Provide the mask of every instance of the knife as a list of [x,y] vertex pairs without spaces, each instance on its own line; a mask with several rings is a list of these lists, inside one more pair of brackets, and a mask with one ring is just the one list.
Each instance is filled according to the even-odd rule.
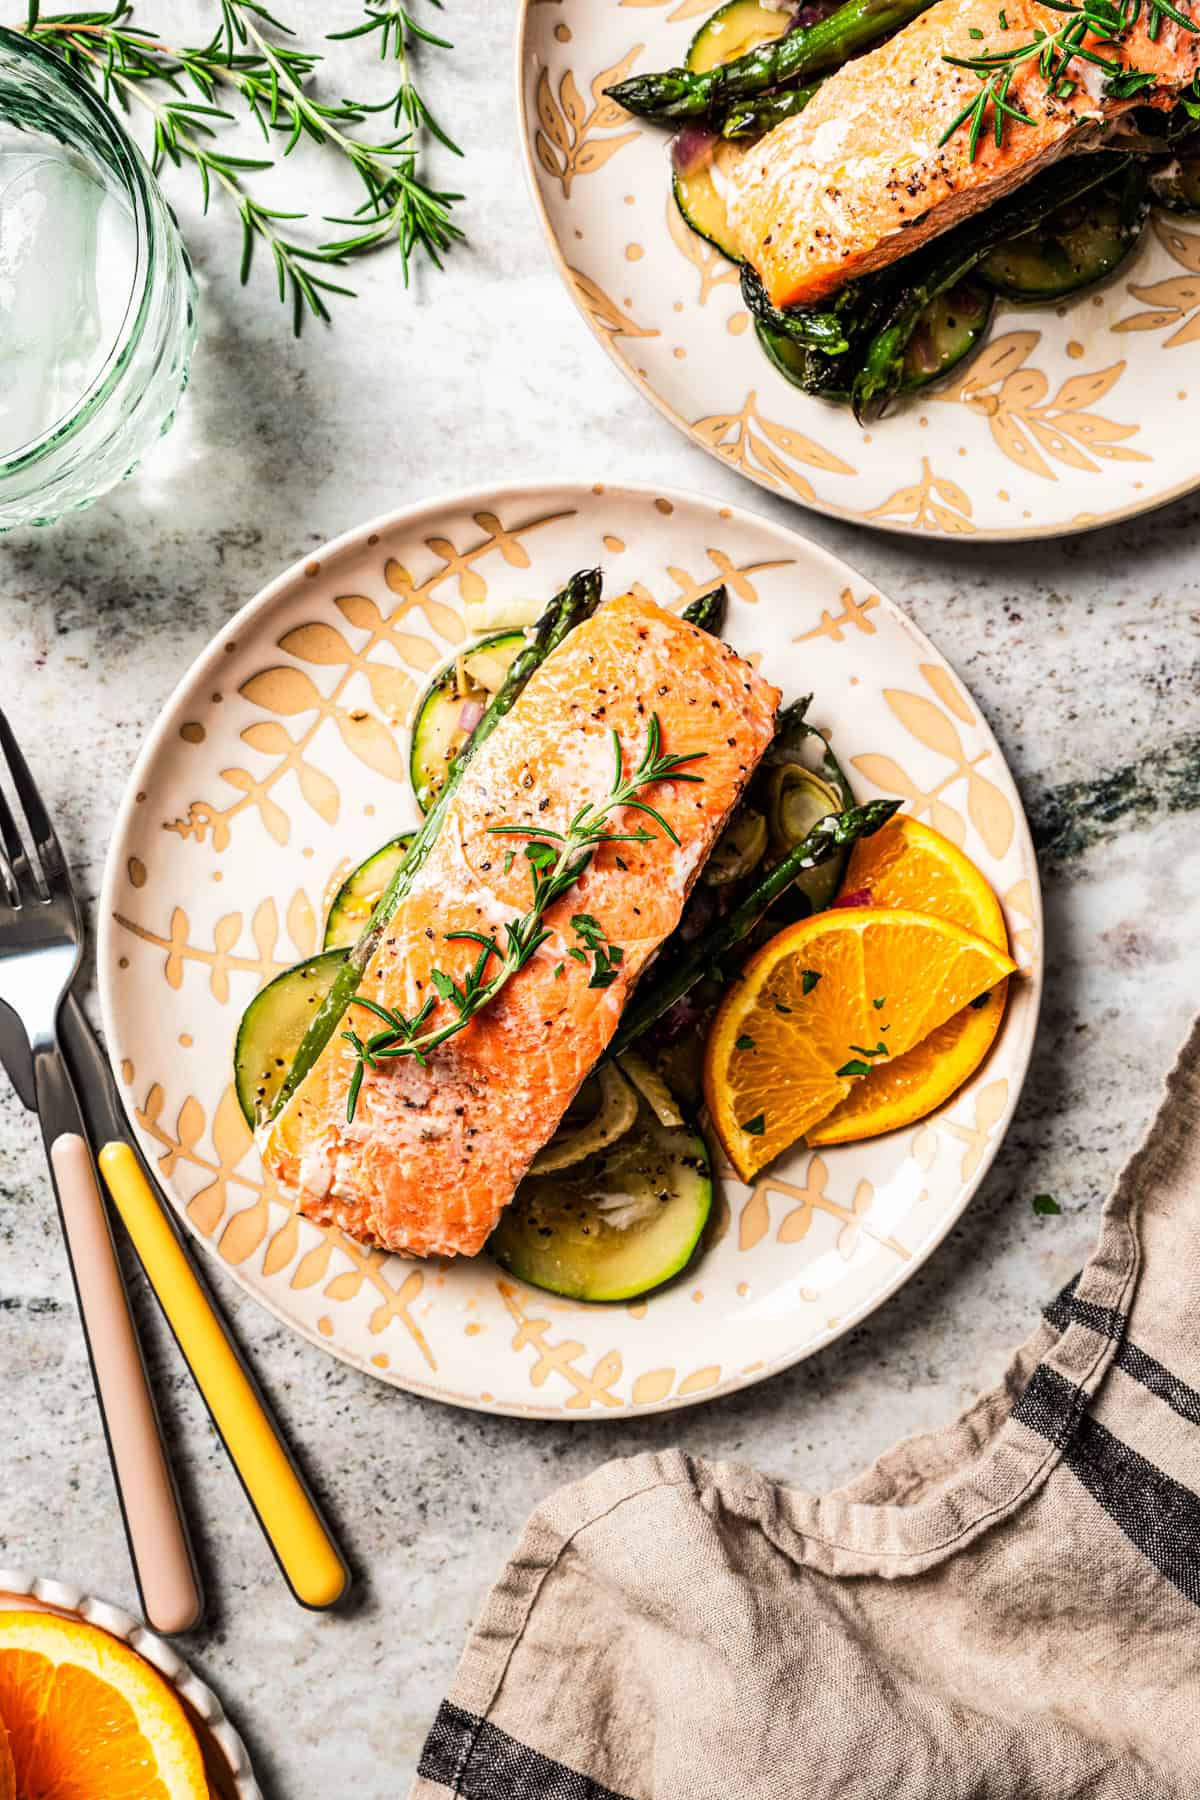
[[350,1571],[305,1481],[285,1444],[262,1392],[217,1311],[216,1304],[133,1142],[111,1066],[73,989],[64,998],[59,1021],[60,1041],[75,1077],[101,1173],[170,1328],[283,1575],[298,1603],[312,1609],[326,1609],[341,1599],[350,1586]]

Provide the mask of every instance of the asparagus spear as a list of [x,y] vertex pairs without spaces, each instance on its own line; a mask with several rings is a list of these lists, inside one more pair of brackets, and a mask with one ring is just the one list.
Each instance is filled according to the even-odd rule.
[[861,837],[873,835],[895,814],[901,802],[881,800],[825,817],[751,891],[736,908],[691,944],[683,955],[654,980],[643,985],[627,1007],[609,1048],[609,1055],[619,1054],[639,1037],[704,976],[711,974],[722,958],[749,934],[762,916],[799,875],[827,860]]
[[1051,213],[1111,177],[1130,162],[1129,156],[1100,153],[1076,158],[1046,172],[1028,186],[953,229],[902,264],[902,283],[887,313],[866,346],[851,388],[851,404],[860,425],[881,417],[901,384],[905,351],[928,302],[965,277],[995,245],[1036,229]]
[[682,610],[682,618],[710,635],[719,636],[724,625],[728,603],[728,593],[725,584],[719,584],[707,593],[699,597]]
[[449,768],[442,792],[413,837],[407,853],[313,1018],[277,1096],[273,1114],[280,1112],[326,1046],[357,989],[363,973],[397,907],[432,849],[463,773],[479,749],[510,710],[535,669],[550,656],[572,629],[592,614],[600,600],[602,577],[599,568],[576,573],[544,610],[525,649],[514,659],[502,684]]
[[760,97],[735,104],[721,117],[718,128],[722,137],[731,140],[758,138],[785,120],[799,114],[806,107],[821,85],[819,80],[802,86],[766,93]]
[[768,324],[807,349],[818,350],[831,357],[843,354],[849,347],[849,337],[841,313],[849,310],[848,302],[842,299],[850,290],[843,289],[824,310],[794,309],[784,311],[773,306],[760,277],[751,264],[743,263],[740,275],[742,296],[751,314],[757,321]]
[[717,116],[737,101],[757,98],[767,91],[838,66],[859,51],[900,28],[927,9],[932,0],[849,0],[834,13],[812,26],[795,29],[728,62],[701,73],[679,67],[663,72],[633,76],[605,91],[628,111],[662,123]]

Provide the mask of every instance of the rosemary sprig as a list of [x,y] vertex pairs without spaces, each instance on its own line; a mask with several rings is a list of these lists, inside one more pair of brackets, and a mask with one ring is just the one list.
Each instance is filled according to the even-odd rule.
[[[528,962],[553,931],[543,922],[547,910],[579,881],[601,844],[657,841],[658,835],[642,825],[624,832],[609,828],[613,813],[631,809],[653,820],[672,843],[680,842],[668,820],[643,797],[645,790],[662,779],[698,783],[704,778],[683,768],[707,753],[664,754],[661,750],[661,729],[657,715],[651,716],[645,748],[637,765],[626,775],[620,736],[612,732],[615,768],[611,789],[601,801],[584,803],[573,816],[564,832],[519,825],[491,827],[492,835],[522,837],[532,885],[531,905],[523,915],[505,922],[503,945],[493,935],[468,931],[447,933],[447,941],[469,941],[479,946],[475,961],[458,980],[436,967],[429,976],[435,992],[412,1017],[359,996],[351,1002],[378,1017],[384,1028],[365,1039],[352,1028],[340,1034],[357,1056],[347,1095],[347,1121],[353,1121],[365,1071],[391,1059],[412,1056],[423,1066],[436,1048],[463,1029]],[[623,955],[589,914],[576,913],[571,920],[572,930],[593,951],[594,971],[590,986],[609,986]],[[431,1021],[440,1001],[453,1015],[439,1023]]]
[[[940,148],[963,126],[968,125],[970,158],[973,162],[990,114],[996,147],[1002,146],[1007,121],[1034,126],[1037,121],[1008,98],[1016,69],[1036,58],[1049,97],[1069,97],[1079,84],[1070,76],[1070,67],[1078,58],[1106,71],[1106,92],[1117,98],[1129,98],[1153,88],[1156,78],[1145,72],[1123,68],[1120,59],[1105,55],[1084,40],[1090,36],[1103,45],[1121,44],[1140,17],[1144,0],[1042,0],[1048,8],[1068,16],[1053,34],[1036,27],[1030,39],[1009,49],[985,50],[967,58],[944,53],[942,60],[951,66],[969,70],[981,76],[981,87],[949,124],[939,140]],[[1195,33],[1200,27],[1169,0],[1145,0],[1150,12],[1147,34],[1155,40],[1165,18]],[[1002,29],[1008,29],[1001,13]]]
[[[424,132],[458,155],[459,148],[433,116],[413,81],[407,56],[412,40],[449,50],[449,42],[422,27],[407,9],[367,0],[365,22],[336,37],[358,37],[378,30],[383,51],[400,62],[400,82],[394,93],[378,103],[346,99],[326,103],[313,97],[307,85],[323,63],[320,53],[285,41],[291,30],[256,0],[219,0],[220,22],[206,45],[170,46],[150,29],[130,23],[130,0],[99,10],[43,15],[37,0],[30,0],[24,30],[97,85],[105,100],[126,110],[136,101],[152,118],[154,166],[188,163],[198,171],[205,212],[216,186],[236,208],[242,227],[240,279],[248,280],[255,243],[265,243],[275,263],[280,299],[291,299],[296,332],[306,313],[328,321],[327,295],[353,295],[353,290],[318,273],[313,265],[340,266],[393,240],[399,247],[406,285],[413,253],[421,250],[437,266],[462,233],[449,214],[461,195],[436,188],[426,181],[419,163]],[[366,195],[350,220],[334,216],[326,223],[354,225],[354,233],[309,245],[279,229],[308,215],[266,207],[247,190],[246,177],[271,167],[305,139],[328,149],[353,167]],[[235,95],[270,146],[281,136],[279,151],[263,159],[236,155],[222,148],[217,134],[237,117],[218,100]],[[393,132],[368,141],[347,131],[384,112],[392,115]]]

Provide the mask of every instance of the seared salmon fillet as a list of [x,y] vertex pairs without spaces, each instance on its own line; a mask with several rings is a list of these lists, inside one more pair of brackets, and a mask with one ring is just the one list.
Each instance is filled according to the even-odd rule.
[[[642,795],[672,825],[678,845],[633,807],[613,815],[608,829],[627,833],[644,824],[653,841],[602,844],[577,885],[544,914],[552,935],[486,1007],[420,1065],[407,1056],[365,1073],[352,1122],[345,1117],[355,1051],[335,1034],[266,1136],[265,1166],[308,1217],[384,1247],[419,1254],[473,1254],[481,1248],[539,1148],[552,1136],[580,1084],[604,1052],[637,976],[678,921],[689,889],[773,735],[779,693],[726,645],[646,600],[626,594],[603,605],[535,671],[510,712],[468,765],[434,845],[365,971],[359,993],[412,1018],[430,994],[432,969],[461,980],[478,951],[475,943],[447,940],[454,931],[496,933],[530,908],[531,872],[521,837],[494,834],[500,824],[563,832],[581,805],[602,800],[612,787],[617,733],[627,773],[642,757],[652,716],[658,717],[664,754],[704,754],[686,767],[702,781],[659,780]],[[591,986],[593,964],[575,959],[581,941],[570,921],[587,913],[622,953],[610,986]],[[351,1008],[351,1024],[377,1028],[365,1009]]]
[[1085,39],[1085,45],[1122,68],[1154,74],[1158,87],[1131,99],[1105,98],[1106,70],[1078,57],[1066,71],[1075,91],[1051,95],[1036,56],[1015,65],[1007,100],[1035,123],[1006,118],[1000,146],[996,146],[990,105],[973,161],[967,124],[939,143],[953,121],[980,92],[981,76],[943,61],[947,54],[965,59],[1030,43],[1037,30],[1051,36],[1069,22],[1064,12],[1026,0],[940,0],[892,38],[829,76],[802,113],[774,127],[727,170],[725,199],[728,218],[744,256],[756,268],[775,306],[815,303],[853,279],[893,261],[1003,196],[1064,153],[1099,147],[1107,131],[1134,105],[1165,105],[1200,69],[1200,36],[1164,18],[1156,40],[1150,37],[1152,8],[1146,3],[1119,43]]

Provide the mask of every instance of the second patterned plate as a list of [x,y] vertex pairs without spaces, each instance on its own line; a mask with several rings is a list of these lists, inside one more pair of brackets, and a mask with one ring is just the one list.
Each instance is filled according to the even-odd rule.
[[[682,494],[569,486],[494,490],[414,507],[351,533],[281,576],[235,618],[181,683],[139,759],[115,833],[103,890],[99,970],[107,1036],[140,1141],[184,1222],[247,1289],[295,1329],[371,1374],[445,1400],[496,1411],[573,1418],[676,1406],[755,1381],[827,1344],[896,1290],[951,1228],[977,1186],[1010,1119],[1030,1053],[1039,997],[1042,941],[1036,864],[1016,790],[988,728],[952,671],[899,610],[844,565],[800,537],[754,516]],[[316,947],[325,905],[350,866],[416,819],[407,773],[408,726],[421,687],[467,638],[466,606],[489,597],[549,597],[574,569],[602,563],[609,594],[634,585],[674,608],[723,580],[732,594],[728,638],[792,698],[813,691],[813,722],[828,728],[863,797],[888,792],[966,847],[1001,897],[1023,977],[1013,983],[1007,1019],[989,1060],[942,1112],[917,1129],[816,1155],[798,1149],[749,1189],[727,1177],[711,1243],[687,1279],[634,1306],[580,1307],[522,1286],[487,1260],[415,1262],[380,1254],[295,1216],[266,1183],[231,1086],[231,1055],[240,1011],[263,982]]]
[[743,305],[735,267],[685,226],[671,198],[667,138],[606,99],[604,89],[630,73],[665,68],[682,61],[691,37],[717,0],[524,0],[517,42],[518,125],[533,194],[561,274],[589,326],[621,369],[659,410],[710,453],[766,487],[822,512],[893,531],[1000,538],[1058,535],[1127,517],[1195,488],[1199,479],[1189,424],[1200,387],[1200,221],[1157,214],[1134,257],[1109,285],[1064,305],[998,306],[987,343],[960,375],[907,402],[864,433],[847,411],[800,392],[766,362]]

